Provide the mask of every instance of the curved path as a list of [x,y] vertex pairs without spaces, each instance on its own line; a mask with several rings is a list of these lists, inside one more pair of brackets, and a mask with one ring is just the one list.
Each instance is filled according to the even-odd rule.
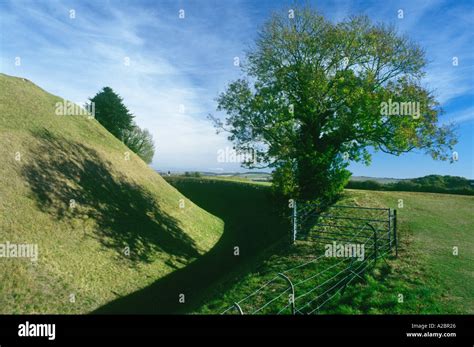
[[[202,304],[205,297],[211,295],[213,285],[234,270],[245,263],[251,262],[260,252],[285,236],[288,230],[287,222],[278,217],[270,191],[269,187],[251,184],[213,180],[195,179],[171,179],[170,182],[187,197],[204,209],[223,220],[225,224],[224,233],[216,245],[208,252],[189,265],[173,272],[145,288],[124,297],[114,300],[91,313],[96,314],[122,313],[127,314],[163,314],[190,313]],[[185,293],[185,303],[178,302],[180,293]],[[239,256],[234,256],[234,249],[238,245],[240,252]]]

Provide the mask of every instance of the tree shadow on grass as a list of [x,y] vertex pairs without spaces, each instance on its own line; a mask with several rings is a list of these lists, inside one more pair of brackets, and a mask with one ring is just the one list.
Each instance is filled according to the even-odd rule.
[[[96,151],[81,144],[69,141],[46,130],[34,133],[40,144],[33,148],[31,155],[32,160],[22,168],[22,173],[29,184],[38,208],[60,220],[69,222],[76,227],[79,220],[86,228],[88,220],[92,220],[96,227],[90,235],[96,238],[106,247],[115,249],[132,266],[140,262],[152,262],[157,253],[164,253],[185,259],[195,258],[199,256],[195,243],[180,227],[178,221],[163,211],[152,196],[141,187],[126,180],[118,173],[112,171],[112,165],[99,156]],[[127,246],[131,252],[128,256],[125,252]]]
[[[93,314],[172,314],[193,312],[208,299],[221,294],[239,279],[243,271],[250,271],[259,264],[255,260],[263,250],[285,237],[289,229],[286,221],[281,219],[276,210],[272,208],[273,201],[268,187],[245,184],[194,179],[169,180],[180,192],[202,208],[223,220],[225,224],[224,233],[216,245],[206,254],[182,269],[176,270],[147,287],[131,294],[115,300],[97,309]],[[228,276],[238,269],[241,271],[233,278]],[[180,294],[184,294],[184,302],[180,300]],[[238,256],[235,248],[238,247]]]

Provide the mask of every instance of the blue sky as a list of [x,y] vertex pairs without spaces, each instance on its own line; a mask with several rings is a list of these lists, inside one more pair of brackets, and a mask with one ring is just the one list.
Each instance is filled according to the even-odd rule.
[[[239,1],[217,0],[133,1],[54,1],[10,1],[0,0],[0,71],[6,74],[25,77],[52,93],[81,104],[105,86],[110,86],[123,97],[126,104],[135,115],[138,124],[150,130],[154,136],[157,148],[152,167],[162,170],[245,171],[236,164],[217,162],[217,151],[231,146],[224,134],[217,135],[207,117],[209,113],[215,114],[216,97],[230,81],[242,75],[234,63],[234,57],[244,58],[244,50],[253,42],[258,28],[274,10],[287,10],[294,7],[294,1]],[[474,87],[474,6],[472,1],[319,1],[309,2],[335,23],[349,15],[366,14],[374,20],[394,23],[400,32],[407,34],[425,48],[429,63],[424,84],[434,91],[446,112],[440,122],[455,121],[458,127],[459,143],[455,149],[460,155],[457,163],[437,162],[421,153],[412,153],[397,157],[381,153],[374,154],[370,167],[354,163],[349,166],[354,175],[386,177],[415,177],[433,173],[455,175],[474,178]],[[15,66],[15,57],[21,57],[21,66]],[[185,19],[178,18],[180,9],[184,10]],[[458,66],[452,66],[453,56],[458,58]],[[399,9],[403,10],[403,19],[398,18]],[[75,18],[71,18],[71,10],[75,10]]]

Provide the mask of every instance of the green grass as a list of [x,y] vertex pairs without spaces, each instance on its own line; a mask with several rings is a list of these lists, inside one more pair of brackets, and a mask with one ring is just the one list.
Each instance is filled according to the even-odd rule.
[[[224,229],[223,221],[194,204],[166,182],[96,121],[83,116],[59,116],[55,114],[55,104],[63,100],[46,92],[27,80],[0,74],[0,159],[0,243],[36,243],[39,249],[39,261],[35,264],[28,259],[14,258],[0,258],[0,313],[88,313],[112,301],[144,288],[199,259],[216,244],[221,237]],[[76,207],[71,208],[70,201],[76,201]],[[130,256],[124,251],[127,246],[130,250]],[[131,152],[127,161],[125,152]]]
[[[424,306],[424,300],[433,302],[426,305],[425,312],[430,309],[437,313],[474,313],[474,217],[474,197],[443,194],[407,192],[361,192],[351,191],[352,194],[371,196],[387,206],[398,209],[401,230],[406,239],[403,245],[402,256],[394,266],[393,278],[400,277],[407,277],[418,284],[419,297],[414,297],[410,291],[406,291],[404,296],[413,299],[412,307],[406,307],[402,310],[410,312],[415,311],[417,306]],[[460,255],[453,255],[453,247],[458,247]],[[403,208],[397,208],[399,198],[403,200]],[[410,306],[406,302],[403,306]]]
[[[388,257],[387,262],[379,261],[376,267],[367,273],[362,280],[358,280],[348,287],[343,295],[338,295],[323,308],[319,313],[362,314],[465,313],[474,313],[473,253],[474,249],[474,222],[472,218],[474,206],[474,197],[425,193],[356,191],[348,190],[340,203],[345,204],[397,208],[399,225],[400,249],[398,258]],[[268,251],[260,256],[264,261],[251,273],[241,273],[220,289],[216,289],[215,295],[195,312],[202,313],[219,313],[228,307],[256,290],[278,273],[314,258],[319,255],[319,250],[311,243],[299,241],[296,245],[276,251]],[[251,313],[288,286],[283,280],[277,280],[264,290],[241,304],[244,313]],[[328,261],[319,261],[315,264],[292,273],[290,276],[294,282],[306,278],[332,264]],[[287,303],[288,298],[285,295],[258,313],[275,313]],[[311,281],[297,288],[296,296],[309,290],[330,275],[326,275],[313,282]],[[452,246],[459,246],[459,256],[454,256],[452,252]],[[398,199],[403,199],[404,207],[398,208]],[[399,302],[400,294],[403,295],[403,302]]]

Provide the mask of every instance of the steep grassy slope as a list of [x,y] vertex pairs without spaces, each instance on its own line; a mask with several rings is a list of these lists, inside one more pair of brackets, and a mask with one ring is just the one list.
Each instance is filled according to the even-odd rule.
[[0,258],[0,313],[84,313],[145,287],[168,274],[198,258],[218,241],[223,231],[223,222],[195,205],[167,183],[141,160],[103,128],[96,120],[81,116],[59,116],[55,114],[55,104],[63,100],[44,91],[29,81],[0,74],[0,228],[0,243],[38,244],[39,257],[37,263],[25,258]]

